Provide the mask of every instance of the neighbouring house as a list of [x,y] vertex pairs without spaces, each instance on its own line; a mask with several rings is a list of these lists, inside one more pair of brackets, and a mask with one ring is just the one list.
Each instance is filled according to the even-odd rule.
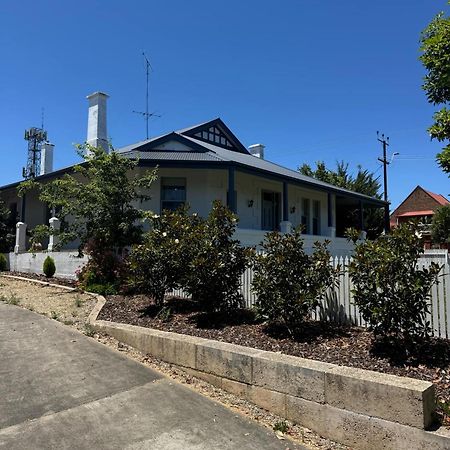
[[[443,247],[432,243],[431,238],[430,227],[434,213],[440,207],[450,204],[449,200],[441,194],[437,194],[426,190],[418,185],[392,213],[390,217],[390,222],[391,228],[397,226],[402,223],[412,220],[418,220],[423,230],[424,242],[424,247],[427,249]],[[449,247],[444,245],[445,248]]]
[[[236,237],[245,245],[258,245],[267,231],[278,230],[285,232],[298,225],[304,226],[306,248],[312,248],[314,241],[329,239],[332,253],[339,256],[349,254],[352,246],[342,234],[345,227],[343,210],[351,207],[358,210],[360,231],[364,231],[364,211],[370,208],[384,208],[383,201],[322,182],[268,161],[264,157],[264,145],[258,144],[245,147],[221,119],[213,120],[136,143],[114,150],[127,158],[139,158],[139,164],[135,171],[142,173],[151,168],[158,167],[158,179],[149,193],[152,198],[141,205],[145,208],[159,214],[163,209],[173,209],[183,204],[189,204],[192,211],[204,216],[208,214],[213,200],[220,200],[239,216],[239,222]],[[11,209],[16,210],[20,219],[30,229],[39,224],[48,223],[51,216],[50,211],[32,192],[20,199],[17,195],[18,182],[0,188],[0,195]],[[97,92],[87,97],[89,102],[87,142],[108,149],[106,118],[107,95]],[[45,183],[73,170],[73,166],[54,171],[52,166],[53,146],[47,143],[43,145],[41,173],[35,180]]]

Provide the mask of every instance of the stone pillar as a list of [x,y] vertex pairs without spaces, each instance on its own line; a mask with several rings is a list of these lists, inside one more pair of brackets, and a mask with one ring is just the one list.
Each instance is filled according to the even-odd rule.
[[54,251],[55,246],[58,244],[59,240],[58,234],[60,230],[61,223],[59,219],[55,217],[52,217],[49,221],[49,222],[51,233],[49,237],[49,241],[48,250],[50,252]]
[[16,225],[16,243],[14,251],[17,254],[21,253],[26,251],[26,230],[27,226],[26,223],[20,222],[19,221]]
[[282,221],[280,224],[280,232],[283,233],[291,233],[292,229],[292,223],[289,221]]

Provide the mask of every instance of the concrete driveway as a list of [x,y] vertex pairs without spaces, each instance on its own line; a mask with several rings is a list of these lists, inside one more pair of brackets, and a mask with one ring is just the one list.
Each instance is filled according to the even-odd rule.
[[45,317],[12,305],[0,304],[0,448],[9,449],[200,449],[301,449],[288,441],[280,441],[268,430],[213,401],[97,342]]

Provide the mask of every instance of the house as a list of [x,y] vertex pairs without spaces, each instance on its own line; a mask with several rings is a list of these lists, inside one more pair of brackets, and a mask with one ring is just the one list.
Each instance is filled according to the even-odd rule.
[[[216,119],[126,146],[115,151],[128,158],[139,158],[138,166],[135,170],[142,173],[151,168],[158,167],[158,179],[149,193],[152,198],[142,204],[144,208],[158,213],[165,209],[173,209],[185,203],[190,205],[191,211],[206,216],[214,200],[220,200],[239,216],[239,222],[236,237],[245,245],[258,245],[266,232],[272,230],[288,231],[294,226],[303,225],[307,249],[312,247],[313,241],[331,239],[331,251],[336,255],[345,255],[351,251],[351,246],[338,230],[344,230],[342,209],[351,207],[359,210],[360,230],[364,231],[364,211],[368,208],[384,208],[383,201],[331,185],[303,175],[298,172],[267,161],[264,156],[264,144],[255,144],[246,148],[236,136],[220,118]],[[38,200],[36,194],[30,193],[23,199],[18,198],[16,190],[20,182],[0,187],[0,194],[4,201],[17,211],[21,222],[25,222],[29,229],[50,219],[48,208]],[[88,96],[89,105],[87,142],[96,146],[100,145],[107,149],[106,112],[107,95],[98,92]],[[71,171],[72,167],[56,170],[51,167],[53,146],[47,143],[43,145],[41,171],[36,181],[47,182]]]
[[430,225],[435,211],[440,207],[450,204],[449,200],[442,195],[431,192],[426,190],[420,186],[417,186],[393,212],[390,217],[390,222],[391,228],[410,220],[418,220],[423,227],[424,241],[424,246],[428,249],[432,247],[430,232]]

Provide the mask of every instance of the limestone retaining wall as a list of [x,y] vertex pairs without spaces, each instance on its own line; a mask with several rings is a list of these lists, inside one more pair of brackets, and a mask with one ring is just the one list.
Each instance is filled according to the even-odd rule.
[[104,332],[137,349],[180,367],[192,374],[254,403],[266,409],[309,428],[323,436],[359,449],[450,449],[450,434],[447,430],[425,431],[433,425],[435,406],[435,387],[429,382],[336,365],[254,349],[237,345],[129,325],[95,320],[102,306],[101,302],[91,316],[91,324],[99,331]]

